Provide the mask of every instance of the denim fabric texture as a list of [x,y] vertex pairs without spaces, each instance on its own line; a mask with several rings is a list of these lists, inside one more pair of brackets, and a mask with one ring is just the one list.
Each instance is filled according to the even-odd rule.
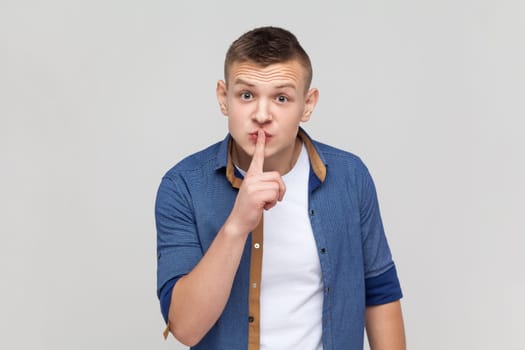
[[[315,149],[326,169],[326,178],[322,182],[311,169],[309,185],[309,215],[319,256],[324,287],[323,316],[323,346],[324,350],[363,349],[365,307],[396,301],[402,297],[400,285],[382,224],[375,187],[367,168],[359,158],[352,154],[312,140],[301,130]],[[171,298],[171,292],[177,280],[190,272],[202,257],[231,212],[238,190],[232,187],[225,175],[228,158],[228,145],[232,138],[228,134],[224,140],[188,157],[169,170],[163,178],[158,191],[155,210],[157,230],[157,291],[161,304],[162,313],[166,321]],[[248,322],[248,301],[251,235],[247,239],[244,251],[227,304],[220,318],[199,344],[191,349],[224,350],[247,350]]]

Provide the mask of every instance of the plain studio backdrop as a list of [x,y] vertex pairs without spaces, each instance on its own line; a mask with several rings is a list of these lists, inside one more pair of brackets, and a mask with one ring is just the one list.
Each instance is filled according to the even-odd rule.
[[403,305],[409,349],[524,349],[525,282],[524,223],[525,142],[523,138],[525,111],[525,3],[521,1],[418,1],[414,0],[317,2],[173,1],[1,1],[0,6],[0,349],[185,349],[172,338],[165,342],[161,335],[164,326],[156,297],[156,236],[153,211],[155,194],[162,175],[181,158],[223,138],[228,129],[215,99],[215,83],[222,78],[224,55],[230,43],[242,33],[259,25],[279,25],[294,31],[310,56],[314,67],[314,85],[320,89],[320,101],[306,130],[317,139],[361,155],[376,180],[384,222],[404,291]]

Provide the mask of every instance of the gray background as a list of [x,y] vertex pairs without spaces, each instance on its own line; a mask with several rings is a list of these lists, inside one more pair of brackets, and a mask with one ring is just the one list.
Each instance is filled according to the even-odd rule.
[[403,302],[409,349],[525,349],[523,333],[525,305],[523,198],[525,177],[523,128],[525,84],[524,1],[390,1],[291,2],[277,1],[251,2],[242,1],[196,2],[150,1],[0,1],[0,349],[184,349],[172,340],[161,340],[162,322],[155,293],[155,235],[152,203],[163,172],[184,156],[224,137],[227,120],[220,114],[214,94],[216,80],[221,78],[223,57],[230,42],[245,31],[259,25],[281,25],[295,32],[314,63],[314,83],[321,91],[320,103],[306,129],[316,138],[361,155],[373,173],[379,193],[384,221],[406,295]]

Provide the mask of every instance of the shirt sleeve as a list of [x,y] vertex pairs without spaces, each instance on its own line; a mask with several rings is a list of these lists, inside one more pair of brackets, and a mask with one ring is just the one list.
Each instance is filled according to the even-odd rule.
[[163,177],[158,190],[155,207],[155,213],[157,233],[157,294],[160,301],[162,314],[166,322],[171,301],[171,292],[177,280],[181,277],[189,273],[202,257],[202,249],[198,238],[190,194],[182,178],[176,177]]
[[388,244],[382,223],[376,190],[371,176],[368,170],[363,166],[360,190],[360,214],[365,276],[366,300],[366,305],[376,305],[383,304],[397,300],[402,297],[401,289],[397,273]]

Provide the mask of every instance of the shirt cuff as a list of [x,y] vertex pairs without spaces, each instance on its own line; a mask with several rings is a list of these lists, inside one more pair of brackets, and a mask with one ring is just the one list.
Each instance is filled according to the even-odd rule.
[[365,280],[366,292],[366,306],[380,305],[399,300],[403,297],[395,266],[377,276],[369,278]]

